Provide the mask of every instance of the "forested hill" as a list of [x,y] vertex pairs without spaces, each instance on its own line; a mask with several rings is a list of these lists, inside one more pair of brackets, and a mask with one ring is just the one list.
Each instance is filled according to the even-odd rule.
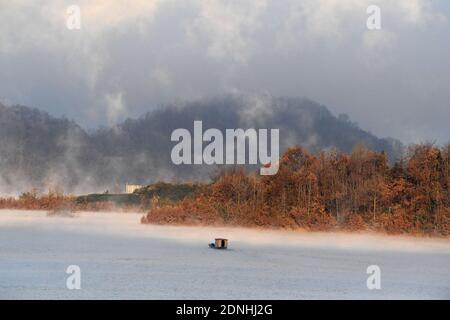
[[203,129],[216,128],[223,130],[227,128],[278,128],[280,132],[280,152],[293,145],[301,145],[314,152],[333,147],[349,153],[357,143],[364,143],[368,148],[378,151],[385,151],[391,160],[399,156],[402,148],[401,143],[393,139],[381,139],[361,129],[345,115],[335,116],[325,107],[307,99],[293,98],[280,98],[231,95],[174,105],[163,106],[136,119],[129,119],[110,128],[105,128],[89,133],[73,121],[61,118],[56,118],[42,111],[22,106],[7,107],[0,104],[0,194],[19,192],[34,187],[45,189],[51,186],[59,186],[66,192],[82,192],[99,191],[127,181],[135,183],[149,183],[159,180],[207,180],[217,168],[209,166],[174,166],[170,159],[170,153],[174,144],[170,140],[171,132],[178,127],[192,130],[194,120],[203,120]]

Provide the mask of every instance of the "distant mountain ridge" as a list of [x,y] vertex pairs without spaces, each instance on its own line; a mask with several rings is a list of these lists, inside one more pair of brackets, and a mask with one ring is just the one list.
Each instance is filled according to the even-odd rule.
[[403,147],[399,141],[392,139],[381,139],[361,129],[344,115],[334,116],[326,107],[306,99],[294,98],[275,98],[266,96],[230,95],[175,105],[168,105],[145,114],[137,119],[129,119],[113,127],[100,129],[89,133],[73,121],[54,117],[42,111],[22,106],[7,107],[0,104],[0,193],[16,193],[34,187],[45,189],[52,186],[59,186],[66,192],[84,193],[106,189],[125,182],[148,183],[160,180],[207,180],[216,168],[209,166],[174,166],[169,157],[174,143],[169,140],[172,130],[179,128],[192,129],[194,120],[202,120],[204,129],[215,128],[222,130],[229,128],[278,128],[280,132],[280,152],[293,145],[301,145],[313,152],[333,147],[349,153],[356,144],[361,143],[374,150],[385,151],[391,160],[399,157]]

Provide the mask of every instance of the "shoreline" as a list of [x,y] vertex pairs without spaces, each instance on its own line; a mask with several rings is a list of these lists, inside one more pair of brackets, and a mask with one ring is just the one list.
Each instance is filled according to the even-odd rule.
[[[31,220],[36,214],[38,218],[48,219],[52,227],[58,227],[58,224],[76,226],[93,218],[92,227],[103,227],[110,230],[112,225],[115,232],[119,234],[122,228],[125,235],[131,230],[139,232],[135,235],[144,237],[152,235],[152,231],[165,232],[178,238],[175,234],[180,230],[184,231],[185,238],[181,237],[179,239],[187,239],[192,238],[189,233],[205,235],[206,240],[221,236],[231,237],[235,240],[252,243],[279,245],[295,245],[301,244],[298,240],[306,240],[310,245],[314,245],[312,241],[316,240],[320,242],[324,239],[333,247],[333,241],[343,241],[345,245],[350,245],[350,242],[366,241],[373,242],[377,248],[376,242],[380,241],[388,244],[395,248],[401,248],[403,243],[414,242],[419,245],[429,243],[447,246],[450,255],[450,237],[409,234],[388,234],[370,230],[354,231],[339,230],[321,231],[311,231],[300,228],[294,229],[255,227],[250,227],[235,225],[227,225],[157,224],[143,224],[139,221],[143,213],[130,211],[125,212],[111,211],[78,211],[76,217],[69,217],[47,216],[47,210],[34,210],[0,209],[0,230],[2,226],[2,216],[9,213],[23,222],[27,219],[31,225]],[[160,238],[164,238],[164,234],[157,234]],[[249,235],[249,237],[241,236],[241,234]],[[107,216],[110,220],[103,220]],[[121,217],[124,223],[120,224]],[[85,231],[90,231],[87,227]]]
[[[346,230],[338,227],[327,231],[308,230],[300,227],[296,228],[288,228],[264,226],[248,226],[232,224],[222,224],[218,223],[210,224],[196,224],[188,223],[184,224],[180,223],[143,223],[141,219],[149,213],[147,211],[119,210],[100,210],[96,211],[86,210],[74,210],[75,217],[64,217],[52,216],[55,218],[60,218],[77,219],[76,214],[102,214],[139,215],[140,218],[137,224],[147,226],[162,226],[204,228],[222,228],[243,229],[264,232],[270,231],[281,232],[289,232],[305,234],[333,234],[356,235],[381,236],[395,238],[401,238],[403,237],[417,239],[428,239],[445,240],[450,241],[450,236],[428,234],[424,233],[395,233],[393,234],[372,229],[352,230]],[[0,208],[0,216],[3,211],[30,212],[37,212],[47,214],[53,210],[39,209]]]

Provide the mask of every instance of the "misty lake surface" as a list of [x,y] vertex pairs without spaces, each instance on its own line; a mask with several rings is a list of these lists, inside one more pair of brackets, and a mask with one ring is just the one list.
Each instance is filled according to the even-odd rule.
[[[450,299],[450,240],[384,236],[365,234],[323,233],[308,233],[243,229],[239,228],[185,227],[143,225],[139,223],[141,215],[134,213],[79,213],[77,217],[49,217],[42,211],[0,210],[0,299],[384,299],[388,298],[405,299]],[[75,264],[81,269],[81,290],[70,290],[66,288],[67,267]],[[366,282],[369,276],[366,272],[369,265],[378,265],[381,271],[381,290],[368,290]],[[213,250],[207,246],[216,236],[229,238],[229,250]]]

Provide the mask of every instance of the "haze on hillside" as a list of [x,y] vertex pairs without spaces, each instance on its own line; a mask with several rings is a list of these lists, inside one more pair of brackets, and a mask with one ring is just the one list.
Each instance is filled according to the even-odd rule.
[[[334,148],[349,153],[357,144],[362,144],[374,150],[386,152],[392,161],[401,157],[402,144],[394,139],[380,139],[361,129],[345,115],[335,116],[325,107],[307,99],[275,98],[263,95],[228,95],[217,98],[161,107],[136,119],[129,119],[117,125],[89,132],[73,121],[53,117],[42,111],[21,106],[10,107],[0,106],[0,193],[15,194],[34,188],[44,191],[56,186],[66,192],[98,192],[112,189],[116,185],[122,186],[127,182],[146,184],[160,180],[171,181],[185,181],[194,180],[207,181],[223,167],[204,165],[174,165],[170,157],[173,144],[170,140],[171,132],[179,127],[192,130],[194,120],[202,119],[204,129],[217,128],[223,131],[228,128],[280,128],[280,147],[282,152],[293,145],[301,145],[313,152]],[[254,165],[248,170],[256,169]]]

